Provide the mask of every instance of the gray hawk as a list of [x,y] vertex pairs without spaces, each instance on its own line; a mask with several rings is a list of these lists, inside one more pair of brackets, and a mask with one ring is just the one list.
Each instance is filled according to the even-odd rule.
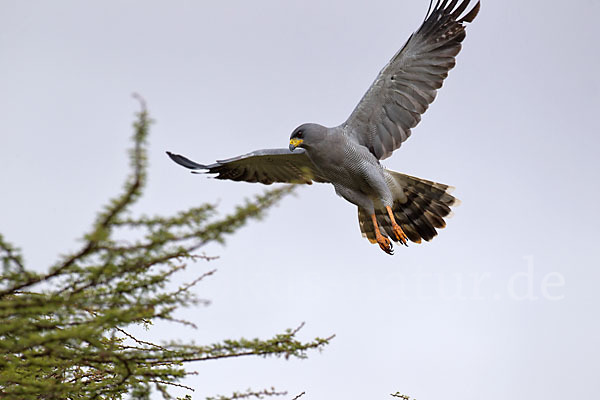
[[260,150],[207,165],[199,164],[180,155],[166,152],[173,161],[196,172],[215,174],[217,179],[223,179],[270,184],[276,182],[309,184],[313,182],[332,183],[337,194],[358,207],[358,216],[361,233],[372,243],[377,243],[387,254],[393,254],[392,241],[407,245],[408,240],[418,243],[431,240],[445,224],[444,218],[451,213],[451,207],[459,202],[451,193],[450,186],[410,176],[384,168],[379,161],[390,156],[408,137],[434,99],[448,73],[455,65],[455,58],[466,35],[465,24],[473,21],[481,7],[479,2],[465,14],[470,0],[438,0],[433,7],[431,2],[424,22],[382,70],[350,116],[343,124],[331,128],[312,123],[303,124],[292,131],[288,148]]

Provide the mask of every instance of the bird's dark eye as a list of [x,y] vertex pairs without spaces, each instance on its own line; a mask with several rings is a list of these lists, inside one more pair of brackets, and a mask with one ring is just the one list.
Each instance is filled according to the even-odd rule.
[[303,137],[303,132],[304,131],[301,130],[297,131],[296,136],[296,137],[301,138]]

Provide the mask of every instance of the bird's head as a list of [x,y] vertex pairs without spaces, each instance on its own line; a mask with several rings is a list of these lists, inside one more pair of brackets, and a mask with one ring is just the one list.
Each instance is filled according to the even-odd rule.
[[295,148],[299,147],[307,149],[324,139],[327,133],[327,128],[318,124],[310,123],[306,123],[296,128],[292,133],[290,137],[290,142],[289,147],[290,151],[294,151]]

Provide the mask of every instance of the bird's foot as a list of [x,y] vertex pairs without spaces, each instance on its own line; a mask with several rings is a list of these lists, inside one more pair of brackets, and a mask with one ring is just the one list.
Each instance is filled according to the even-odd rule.
[[377,242],[382,250],[386,253],[390,255],[393,255],[393,246],[390,240],[386,237],[380,234],[376,237]]
[[390,206],[386,206],[386,209],[388,213],[388,215],[392,224],[392,229],[396,240],[406,246],[408,246],[407,244],[408,238],[404,232],[398,224],[395,219],[393,210]]
[[408,247],[408,238],[402,229],[397,223],[393,223],[392,225],[392,229],[397,241]]

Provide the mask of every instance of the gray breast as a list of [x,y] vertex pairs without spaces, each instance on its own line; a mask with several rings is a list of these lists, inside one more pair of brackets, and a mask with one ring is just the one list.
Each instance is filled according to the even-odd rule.
[[[335,186],[339,185],[350,189],[368,194],[372,194],[372,183],[374,177],[378,175],[383,176],[382,169],[376,158],[363,146],[344,138],[344,140],[337,142],[335,146],[331,147],[329,151],[318,151],[313,154],[309,154],[313,162],[321,169],[323,173]],[[322,146],[325,148],[330,146]]]

